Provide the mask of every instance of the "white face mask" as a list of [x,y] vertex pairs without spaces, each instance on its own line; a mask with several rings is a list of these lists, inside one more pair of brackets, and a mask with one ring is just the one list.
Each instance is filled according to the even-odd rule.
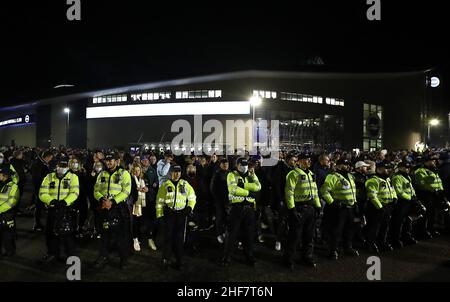
[[65,168],[57,167],[57,174],[62,175],[66,174],[67,173],[69,169],[67,168]]
[[248,170],[248,166],[240,166],[239,168],[239,172],[243,173],[244,175]]
[[78,170],[79,166],[79,163],[74,163],[73,165],[73,169],[76,170]]

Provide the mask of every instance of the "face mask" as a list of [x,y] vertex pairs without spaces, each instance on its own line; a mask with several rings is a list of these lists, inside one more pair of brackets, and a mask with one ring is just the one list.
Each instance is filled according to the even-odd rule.
[[78,170],[79,166],[79,164],[78,163],[74,163],[73,166],[73,168],[74,170]]
[[248,166],[240,166],[239,168],[239,172],[242,172],[240,173],[245,174],[248,170]]
[[68,172],[68,168],[63,168],[59,167],[57,168],[57,172],[59,175],[63,175],[67,173]]

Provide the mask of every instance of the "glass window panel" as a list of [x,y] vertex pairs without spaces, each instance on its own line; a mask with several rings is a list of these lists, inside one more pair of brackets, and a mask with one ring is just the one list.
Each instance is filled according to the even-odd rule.
[[203,90],[202,93],[202,98],[207,98],[208,96],[208,91],[207,90]]
[[178,91],[176,93],[176,99],[180,99],[182,96],[181,97],[181,93],[182,92]]
[[195,96],[195,91],[189,91],[189,98],[194,98]]
[[183,99],[187,99],[188,97],[188,91],[183,91],[182,93],[182,97]]
[[202,97],[202,93],[201,90],[197,90],[196,92],[195,90],[195,98],[201,98]]
[[149,93],[148,96],[148,100],[153,100],[154,98],[154,94],[153,93]]

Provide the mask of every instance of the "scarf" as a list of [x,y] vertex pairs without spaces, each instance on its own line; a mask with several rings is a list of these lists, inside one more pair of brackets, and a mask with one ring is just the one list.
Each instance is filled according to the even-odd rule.
[[[143,192],[138,191],[138,197],[133,206],[133,212],[132,214],[137,217],[142,216],[142,208],[146,206],[146,200],[145,195],[147,195]],[[137,186],[137,189],[141,189],[145,187],[145,183],[143,179],[139,179],[135,176],[133,176],[135,182]]]

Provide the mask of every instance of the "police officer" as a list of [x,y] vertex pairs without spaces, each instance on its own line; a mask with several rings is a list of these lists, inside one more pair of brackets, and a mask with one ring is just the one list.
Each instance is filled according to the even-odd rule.
[[424,166],[416,170],[414,174],[415,185],[417,190],[417,194],[419,198],[423,203],[426,208],[425,216],[418,223],[418,228],[419,236],[425,239],[430,239],[439,235],[439,232],[435,230],[434,226],[436,210],[445,199],[442,182],[437,170],[436,159],[432,156],[429,155],[424,158]]
[[19,176],[12,164],[11,164],[5,159],[4,154],[0,152],[0,165],[2,165],[4,164],[8,166],[10,171],[11,179],[17,186],[19,183]]
[[[19,196],[19,190],[17,185],[12,180],[11,175],[11,171],[8,165],[2,164],[0,167],[0,254],[6,256],[13,256],[15,253],[15,220],[14,209],[17,203]],[[2,252],[2,246],[5,250],[5,253]]]
[[224,256],[222,260],[222,266],[228,266],[231,262],[231,258],[235,247],[235,243],[241,229],[243,233],[244,245],[244,251],[248,264],[254,266],[256,262],[253,252],[253,246],[256,234],[256,192],[261,191],[261,185],[256,174],[248,172],[248,159],[241,157],[236,160],[236,166],[235,170],[228,173],[227,178],[228,191],[229,201],[231,205],[227,223],[227,230],[225,238]]
[[363,233],[363,229],[366,224],[366,220],[367,196],[365,185],[368,178],[368,168],[371,166],[363,161],[359,161],[355,163],[355,171],[353,174],[355,182],[356,190],[357,207],[356,209],[358,213],[356,220],[360,220],[355,226],[355,239],[363,245],[365,244],[365,239]]
[[367,243],[369,251],[379,253],[380,249],[386,251],[392,250],[392,246],[388,243],[387,238],[391,216],[397,197],[396,193],[392,185],[389,177],[392,171],[392,164],[386,161],[377,163],[376,170],[376,174],[372,175],[366,182],[367,196],[369,200],[367,211],[368,218],[367,233]]
[[79,180],[77,176],[69,171],[68,158],[60,158],[57,163],[56,172],[49,173],[43,180],[39,192],[39,198],[46,206],[48,210],[46,229],[45,227],[47,249],[47,253],[44,257],[44,262],[49,263],[53,262],[60,257],[59,249],[60,245],[64,245],[68,257],[75,254],[75,235],[74,237],[75,227],[73,224],[73,210],[71,206],[79,196]]
[[392,183],[398,197],[398,201],[394,209],[391,221],[391,241],[394,248],[399,248],[403,247],[403,244],[413,244],[418,243],[412,235],[412,223],[408,216],[408,215],[413,209],[416,204],[422,206],[418,200],[414,189],[412,183],[410,175],[410,169],[411,165],[407,161],[403,161],[398,164],[398,171],[392,178]]
[[120,156],[116,153],[110,153],[105,156],[106,170],[103,170],[98,176],[94,188],[94,198],[99,201],[101,221],[101,235],[99,256],[93,266],[98,269],[102,268],[109,262],[109,246],[114,243],[116,244],[120,259],[120,268],[125,269],[128,264],[129,249],[131,244],[130,227],[130,218],[129,211],[126,204],[126,201],[131,191],[131,177],[128,171],[127,171],[119,165]]
[[316,213],[320,211],[321,206],[318,194],[318,190],[313,173],[310,169],[311,166],[310,155],[303,153],[298,156],[299,166],[289,172],[286,178],[285,197],[287,207],[289,214],[289,229],[287,247],[284,256],[284,263],[289,269],[294,269],[294,259],[296,252],[297,246],[302,239],[302,257],[304,262],[310,266],[315,267],[316,263],[313,257],[313,239]]
[[181,179],[181,166],[173,164],[170,170],[170,178],[164,182],[158,190],[156,204],[156,216],[163,219],[163,232],[164,236],[163,257],[163,269],[167,269],[171,263],[170,258],[172,250],[176,259],[175,267],[180,270],[183,268],[184,264],[183,260],[185,236],[186,236],[186,221],[187,217],[193,210],[196,203],[196,197],[193,187],[185,180]]
[[346,159],[341,159],[336,163],[335,172],[328,174],[321,188],[322,197],[330,208],[327,218],[327,223],[329,235],[328,241],[329,245],[331,259],[337,260],[339,256],[338,249],[339,242],[343,236],[343,246],[346,253],[352,256],[359,256],[359,252],[353,248],[352,241],[355,228],[355,222],[357,202],[356,195],[356,187],[353,175],[349,173],[350,167],[350,162]]

